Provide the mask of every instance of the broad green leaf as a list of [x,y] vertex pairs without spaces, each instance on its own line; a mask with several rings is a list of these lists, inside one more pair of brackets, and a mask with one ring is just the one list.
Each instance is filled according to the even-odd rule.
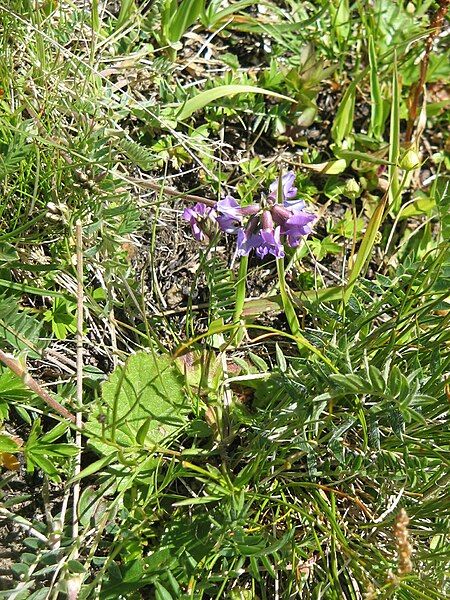
[[12,453],[17,451],[19,447],[17,443],[9,436],[4,434],[0,434],[0,452],[5,452]]
[[220,98],[245,93],[257,93],[270,96],[291,102],[295,101],[288,97],[266,89],[255,86],[233,84],[235,85],[225,85],[203,91],[183,104],[180,108],[180,112],[176,117],[177,121],[182,121],[191,116],[194,112],[203,108],[212,102]]
[[90,438],[90,443],[102,453],[108,454],[114,450],[114,446],[131,447],[138,445],[154,446],[164,441],[186,423],[190,405],[183,388],[184,380],[174,363],[168,356],[139,352],[128,358],[124,366],[117,367],[102,387],[102,403],[91,414],[85,427],[85,432]]
[[414,202],[405,204],[400,210],[398,217],[399,220],[403,220],[409,218],[419,216],[426,214],[432,214],[432,213],[436,206],[436,202],[434,198],[422,192],[419,192]]
[[386,387],[386,384],[383,378],[382,373],[373,365],[369,365],[369,375],[372,386],[376,391],[383,393]]
[[169,22],[165,33],[168,40],[172,43],[178,42],[182,37],[189,27],[191,27],[196,20],[198,18],[204,7],[204,0],[183,0],[174,12]]
[[331,237],[327,236],[322,241],[317,238],[313,238],[309,243],[310,246],[313,253],[318,260],[322,260],[326,256],[329,254],[341,254],[343,250],[341,245],[333,241]]
[[223,373],[223,368],[221,360],[213,351],[208,352],[204,351],[200,352],[195,350],[186,353],[174,359],[180,371],[184,376],[187,384],[193,387],[206,386],[216,390],[220,383]]

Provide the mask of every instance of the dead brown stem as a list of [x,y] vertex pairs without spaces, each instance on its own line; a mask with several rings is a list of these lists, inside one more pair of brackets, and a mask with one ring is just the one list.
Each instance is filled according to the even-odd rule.
[[12,356],[7,354],[0,349],[0,361],[20,378],[21,378],[25,385],[42,399],[50,408],[63,417],[69,420],[73,423],[75,423],[76,419],[74,415],[53,398],[51,397],[49,393],[38,384],[36,380],[31,377],[23,366]]
[[214,208],[216,205],[215,201],[204,197],[190,194],[186,194],[175,189],[151,181],[146,179],[128,178],[125,180],[140,187],[153,190],[183,200],[190,202],[200,202],[206,205]]
[[411,142],[414,125],[416,120],[420,101],[424,90],[430,55],[433,45],[435,39],[439,34],[442,28],[443,23],[450,4],[450,0],[439,0],[439,7],[432,17],[430,25],[430,32],[426,40],[424,54],[420,66],[419,81],[411,87],[408,101],[409,111],[407,127],[405,138],[406,143]]

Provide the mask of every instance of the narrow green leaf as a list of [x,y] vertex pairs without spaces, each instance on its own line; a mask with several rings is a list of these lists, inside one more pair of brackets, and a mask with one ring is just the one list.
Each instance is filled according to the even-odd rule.
[[183,0],[172,15],[167,27],[166,36],[170,43],[174,43],[179,41],[187,30],[190,28],[197,19],[201,13],[204,7],[204,0]]
[[330,376],[333,381],[339,385],[348,392],[358,394],[363,393],[367,391],[367,383],[360,377],[356,375],[352,374],[348,374],[344,375],[340,374],[333,374]]
[[348,277],[348,283],[345,290],[343,298],[344,304],[348,303],[352,293],[355,284],[358,278],[362,273],[370,258],[380,226],[382,222],[388,197],[386,193],[376,208],[370,220],[360,246],[355,260]]
[[381,372],[374,365],[370,365],[368,370],[370,379],[372,386],[376,391],[380,392],[384,392],[386,385]]
[[347,161],[344,159],[340,159],[319,163],[302,163],[302,167],[311,170],[318,172],[322,174],[334,175],[339,174],[343,172],[347,166]]
[[77,475],[71,479],[68,483],[73,483],[94,474],[106,466],[110,464],[116,460],[116,453],[112,453],[90,464]]
[[208,11],[212,14],[208,14],[208,21],[206,26],[213,27],[231,16],[246,7],[258,4],[258,0],[239,0],[232,3],[225,8],[216,12]]
[[398,74],[397,69],[397,61],[396,54],[394,54],[394,63],[392,85],[392,101],[391,110],[389,146],[389,162],[391,163],[388,170],[389,180],[389,202],[394,212],[397,213],[401,203],[401,192],[398,179],[399,175],[398,168],[398,164],[400,152],[400,91]]
[[139,445],[144,445],[150,426],[152,419],[152,417],[148,417],[140,427],[137,432],[136,436],[136,440]]
[[338,6],[336,10],[331,2],[330,4],[330,8],[333,7],[334,9],[333,27],[336,33],[336,36],[340,44],[344,43],[348,38],[350,30],[350,21],[349,0],[338,0]]
[[120,11],[117,19],[116,26],[116,30],[123,26],[134,17],[137,9],[136,5],[135,0],[121,0],[120,7]]
[[278,343],[277,342],[275,346],[276,356],[276,360],[279,368],[281,372],[285,372],[287,369],[287,363],[284,355]]
[[249,352],[248,356],[255,366],[262,372],[267,372],[269,369],[267,364],[261,357],[257,355],[252,352]]
[[164,586],[157,581],[155,583],[155,599],[158,600],[173,600],[172,596]]
[[45,443],[51,443],[60,437],[66,432],[68,428],[68,423],[62,422],[57,425],[51,430],[41,437],[40,442]]
[[223,498],[220,496],[205,496],[207,497],[192,498],[188,498],[188,499],[173,503],[172,506],[176,507],[187,506],[211,503],[212,502],[217,502]]
[[203,91],[194,97],[190,99],[180,107],[180,111],[176,117],[177,121],[182,121],[191,116],[194,112],[203,108],[212,102],[220,98],[244,93],[261,94],[270,96],[291,102],[295,101],[288,97],[266,89],[255,86],[233,84],[235,85],[225,85]]
[[370,75],[371,110],[371,118],[370,133],[377,139],[381,139],[383,131],[384,106],[381,94],[378,73],[378,66],[377,59],[374,47],[374,43],[372,35],[369,35],[369,53]]
[[337,145],[341,145],[344,139],[350,135],[353,129],[354,112],[356,92],[357,81],[353,81],[349,85],[341,101],[332,126],[331,132],[332,138]]
[[390,165],[389,161],[378,157],[374,155],[359,151],[351,150],[345,150],[338,148],[334,149],[334,154],[338,157],[345,159],[347,161],[356,160],[373,164],[384,165],[388,166]]

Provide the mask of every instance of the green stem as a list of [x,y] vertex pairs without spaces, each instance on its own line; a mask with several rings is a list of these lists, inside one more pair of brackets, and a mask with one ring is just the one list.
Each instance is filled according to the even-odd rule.
[[284,258],[276,260],[279,283],[280,294],[284,310],[291,332],[296,340],[297,346],[300,351],[304,350],[306,348],[312,352],[330,367],[335,373],[339,372],[332,362],[326,357],[314,346],[306,339],[302,333],[295,309],[289,295],[285,280]]
[[279,283],[280,294],[285,314],[291,331],[294,336],[301,334],[300,325],[292,302],[288,294],[285,278],[285,272],[284,259],[282,258],[276,260]]
[[240,323],[245,304],[246,292],[246,285],[248,266],[248,256],[243,256],[240,261],[236,285],[235,300],[235,306],[233,316],[233,324],[235,325],[231,332],[230,341],[234,341],[236,347],[242,341],[244,332],[244,327],[242,327]]
[[399,199],[404,188],[406,173],[400,184],[397,182],[396,192],[392,200],[392,204],[388,206],[388,201],[390,193],[385,194],[376,208],[370,220],[355,259],[349,275],[343,298],[343,305],[347,304],[352,294],[354,286],[360,276],[363,275],[371,257],[377,236],[384,218],[390,207]]
[[233,317],[233,323],[237,323],[241,318],[244,306],[246,294],[246,284],[248,265],[248,256],[243,256],[240,261],[238,273],[238,278],[236,283],[235,306]]

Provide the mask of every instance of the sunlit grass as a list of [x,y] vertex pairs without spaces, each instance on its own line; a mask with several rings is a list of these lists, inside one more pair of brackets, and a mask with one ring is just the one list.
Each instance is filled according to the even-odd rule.
[[[0,367],[0,460],[5,472],[0,488],[0,528],[7,522],[18,540],[0,583],[6,598],[30,598],[169,599],[444,599],[448,593],[449,380],[449,201],[448,104],[442,94],[449,76],[443,40],[435,39],[428,74],[428,114],[419,114],[410,143],[404,141],[411,87],[417,80],[434,2],[321,3],[191,2],[123,3],[61,3],[0,2],[2,55],[0,72],[0,348],[71,413],[77,413],[76,389],[83,391],[81,473],[74,429],[6,367]],[[197,245],[180,215],[192,195],[214,200],[230,192],[244,205],[256,201],[281,171],[295,170],[299,194],[318,216],[313,234],[298,249],[288,248],[285,262],[233,259],[235,238],[216,235]],[[77,274],[75,223],[82,222],[84,269],[82,282]],[[83,288],[83,326],[77,335],[76,302]],[[78,485],[82,497],[74,512],[73,497]]]

